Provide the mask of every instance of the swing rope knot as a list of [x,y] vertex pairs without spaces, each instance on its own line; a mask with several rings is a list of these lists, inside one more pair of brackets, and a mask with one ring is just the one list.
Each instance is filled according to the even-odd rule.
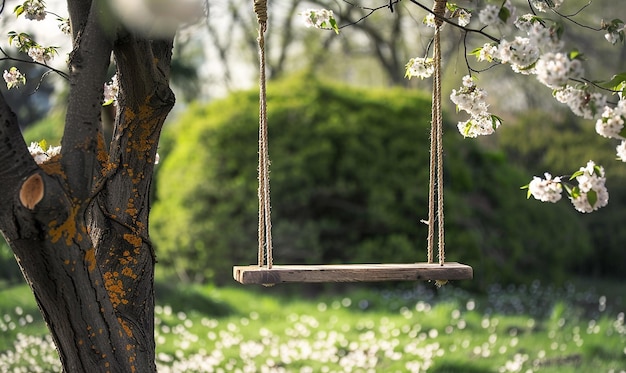
[[267,0],[254,0],[253,7],[255,12],[257,16],[257,20],[261,31],[265,33],[267,26],[268,15],[267,14]]

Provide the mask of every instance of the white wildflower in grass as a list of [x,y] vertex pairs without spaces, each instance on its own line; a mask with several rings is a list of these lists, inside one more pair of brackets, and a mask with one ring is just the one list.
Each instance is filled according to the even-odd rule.
[[8,71],[4,69],[3,77],[8,89],[15,88],[19,87],[21,85],[25,85],[26,81],[26,77],[15,67],[11,67]]
[[557,100],[558,101],[567,105],[575,115],[588,119],[593,119],[598,117],[599,113],[599,108],[605,107],[607,99],[606,96],[600,93],[592,93],[582,89],[578,89],[568,85],[562,89],[555,91],[554,95]]
[[605,185],[606,179],[603,167],[596,165],[593,161],[589,161],[585,167],[581,167],[578,172],[573,175],[571,179],[576,179],[579,185],[567,190],[571,201],[577,211],[585,213],[589,213],[607,205],[609,197],[608,191]]
[[570,59],[565,53],[554,53],[548,52],[541,56],[535,65],[535,68],[537,79],[545,85],[551,88],[561,88],[566,86],[567,82],[571,79],[575,79],[580,78],[583,74],[583,70],[581,62],[577,59]]
[[119,91],[119,87],[117,77],[117,75],[115,75],[111,78],[111,82],[105,83],[104,88],[104,92],[103,107],[111,104],[117,105],[117,96]]
[[334,17],[334,14],[332,10],[322,9],[309,9],[298,14],[303,17],[306,28],[307,27],[312,27],[322,29],[331,29],[338,33],[338,26]]
[[14,9],[14,13],[18,16],[24,14],[25,18],[29,20],[35,20],[40,21],[44,20],[46,16],[45,5],[44,1],[40,0],[26,0],[23,4],[19,5]]
[[624,119],[623,115],[625,114],[619,107],[613,108],[605,106],[601,116],[596,122],[595,128],[597,133],[602,136],[608,138],[625,139],[622,135],[622,131],[624,128]]
[[552,178],[551,174],[545,172],[545,180],[535,176],[528,186],[528,197],[533,196],[534,198],[543,202],[548,202],[557,203],[562,197],[562,192],[563,190],[560,177]]
[[434,72],[435,68],[433,58],[424,58],[416,57],[410,59],[406,66],[405,77],[410,79],[413,77],[418,77],[422,79],[430,77]]
[[623,162],[626,162],[626,140],[624,140],[616,147],[617,159]]

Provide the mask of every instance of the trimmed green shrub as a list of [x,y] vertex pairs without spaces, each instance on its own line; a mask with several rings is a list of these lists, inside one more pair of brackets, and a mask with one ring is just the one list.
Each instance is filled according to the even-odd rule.
[[[423,93],[398,89],[361,89],[324,83],[307,75],[269,84],[268,92],[272,211],[275,262],[281,263],[425,262],[427,227],[419,220],[427,218],[430,98]],[[211,280],[220,283],[232,281],[232,265],[256,263],[258,96],[256,92],[240,92],[207,106],[194,105],[164,135],[172,144],[172,152],[165,154],[157,176],[157,199],[153,209],[151,230],[162,271],[189,280]],[[477,286],[486,282],[516,282],[534,279],[562,279],[590,249],[588,234],[565,206],[545,206],[527,200],[519,187],[527,182],[524,174],[507,162],[502,153],[482,149],[475,141],[463,139],[450,125],[445,136],[446,238],[447,260],[464,262],[474,266]]]

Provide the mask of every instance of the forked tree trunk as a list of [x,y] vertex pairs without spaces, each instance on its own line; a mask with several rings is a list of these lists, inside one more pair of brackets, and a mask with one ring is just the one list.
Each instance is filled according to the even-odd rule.
[[[0,229],[12,249],[53,337],[65,372],[155,372],[153,321],[154,298],[153,293],[154,253],[148,237],[149,192],[158,140],[163,123],[174,103],[174,97],[169,87],[169,69],[173,36],[164,40],[149,40],[129,33],[110,18],[104,18],[104,2],[69,0],[68,5],[74,39],[74,49],[69,59],[70,77],[70,93],[61,154],[38,166],[29,153],[20,132],[16,117],[0,95]],[[103,86],[112,53],[115,58],[120,89],[114,133],[108,151],[102,135],[100,117]]]

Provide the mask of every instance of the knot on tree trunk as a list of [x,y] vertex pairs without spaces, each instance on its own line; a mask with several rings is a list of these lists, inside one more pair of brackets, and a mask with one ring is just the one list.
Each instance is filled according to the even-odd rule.
[[22,184],[19,193],[19,198],[21,205],[32,211],[38,203],[43,199],[45,189],[43,180],[39,173],[35,173],[27,178]]

